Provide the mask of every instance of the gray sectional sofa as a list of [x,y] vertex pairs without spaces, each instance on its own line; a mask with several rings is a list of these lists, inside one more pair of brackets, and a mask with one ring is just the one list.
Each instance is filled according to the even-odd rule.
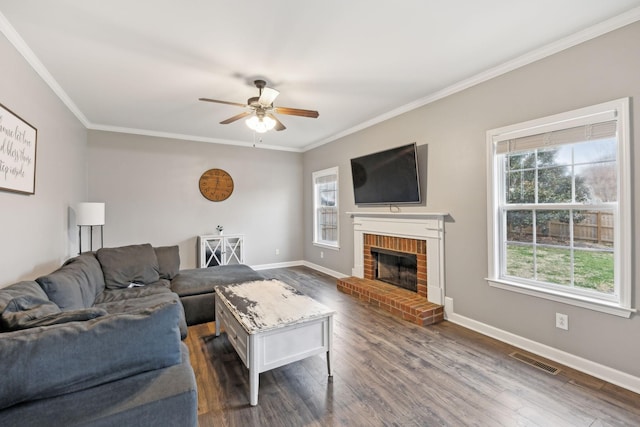
[[180,261],[177,246],[156,248],[146,244],[101,249],[94,253],[86,253],[70,259],[59,269],[34,281],[24,281],[0,289],[0,426],[197,426],[197,387],[187,348],[182,341],[187,335],[187,325],[215,320],[213,288],[217,285],[260,279],[260,275],[247,266],[231,266],[212,269],[179,270]]

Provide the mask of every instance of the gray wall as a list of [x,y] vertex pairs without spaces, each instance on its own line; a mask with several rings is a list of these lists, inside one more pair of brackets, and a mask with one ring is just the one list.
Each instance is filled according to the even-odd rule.
[[[640,125],[640,114],[633,109],[634,100],[640,99],[640,58],[636,44],[640,37],[640,22],[623,28],[372,127],[305,153],[304,162],[305,191],[311,188],[310,177],[314,170],[337,165],[340,169],[341,250],[336,252],[325,250],[323,260],[319,255],[320,249],[312,245],[311,196],[308,190],[305,194],[305,260],[344,274],[350,274],[353,263],[353,229],[346,211],[359,210],[354,206],[348,160],[352,157],[414,141],[428,146],[427,205],[421,208],[403,208],[404,211],[419,210],[450,212],[446,225],[445,254],[446,296],[453,298],[455,313],[638,377],[640,372],[637,356],[640,352],[640,319],[636,316],[626,319],[489,287],[485,280],[487,276],[486,153],[486,130],[623,97],[632,97],[632,144]],[[563,331],[555,328],[555,311],[569,314],[570,331]],[[635,197],[634,213],[639,211],[640,176],[636,168],[633,185]],[[640,150],[634,149],[632,161],[635,169],[640,163]],[[635,308],[640,306],[636,275],[634,290]],[[639,242],[640,232],[636,226],[634,242]],[[634,264],[639,266],[640,256],[636,249]]]
[[[245,234],[246,255],[245,262],[251,265],[258,265],[302,261],[302,169],[301,154],[277,151],[99,131],[90,131],[88,149],[89,179],[89,194],[92,201],[106,202],[105,247],[149,242],[154,245],[180,245],[181,268],[192,268],[196,266],[196,236],[203,234],[215,234],[217,224],[223,225],[225,234]],[[201,174],[211,168],[225,169],[232,176],[235,186],[234,192],[226,201],[210,202],[200,194],[198,184]]]
[[37,129],[36,186],[34,196],[0,191],[0,287],[8,285],[18,280],[35,278],[60,266],[63,261],[77,252],[77,241],[75,222],[70,207],[83,200],[86,195],[86,130],[4,36],[0,33],[0,103],[17,114]]

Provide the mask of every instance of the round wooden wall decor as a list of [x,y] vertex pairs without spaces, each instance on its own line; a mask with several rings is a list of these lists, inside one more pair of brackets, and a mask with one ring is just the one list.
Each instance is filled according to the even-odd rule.
[[199,181],[199,188],[202,195],[209,200],[214,201],[222,201],[227,199],[232,193],[234,189],[234,183],[232,178],[229,173],[221,169],[210,169],[203,173]]

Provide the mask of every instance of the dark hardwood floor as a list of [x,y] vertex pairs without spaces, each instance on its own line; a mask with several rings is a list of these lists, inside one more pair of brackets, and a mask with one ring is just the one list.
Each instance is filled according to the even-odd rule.
[[282,280],[337,311],[334,321],[334,375],[331,381],[327,376],[325,356],[317,356],[260,374],[259,403],[255,408],[249,405],[249,381],[248,372],[223,334],[214,338],[215,325],[211,323],[190,327],[187,340],[198,385],[200,426],[468,426],[640,426],[640,395],[554,363],[562,370],[555,376],[525,364],[509,356],[515,348],[448,322],[426,327],[416,326],[337,291],[335,279],[304,267],[262,271],[265,277]]

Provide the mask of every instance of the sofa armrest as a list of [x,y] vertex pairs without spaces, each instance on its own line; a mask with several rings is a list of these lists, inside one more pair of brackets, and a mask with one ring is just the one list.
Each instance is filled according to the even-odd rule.
[[136,374],[177,364],[181,362],[180,337],[177,320],[181,307],[175,301],[146,308],[135,313],[106,315],[92,320],[35,328],[2,334],[0,341],[0,376],[2,383],[0,390],[0,409],[26,401],[45,398],[76,391],[113,381]]

